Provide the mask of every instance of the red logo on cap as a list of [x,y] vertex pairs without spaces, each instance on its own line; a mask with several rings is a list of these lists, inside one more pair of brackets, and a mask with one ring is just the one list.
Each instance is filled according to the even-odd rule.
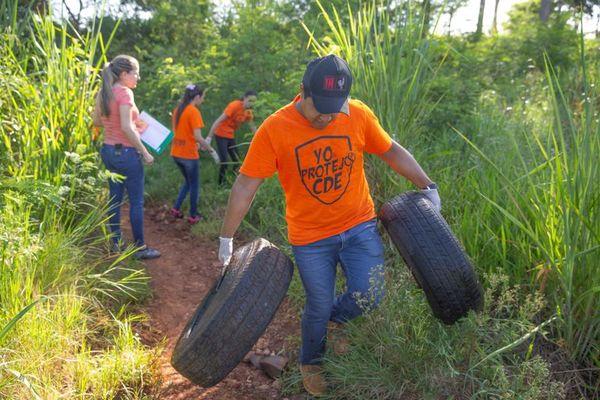
[[324,77],[324,89],[327,90],[332,90],[334,89],[335,79],[333,76],[328,76]]

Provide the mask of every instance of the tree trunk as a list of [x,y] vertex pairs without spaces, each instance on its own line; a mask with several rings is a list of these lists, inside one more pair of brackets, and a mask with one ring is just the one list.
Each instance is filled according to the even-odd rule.
[[483,23],[484,12],[485,6],[485,0],[480,0],[479,17],[478,15],[477,29],[475,34],[477,39],[482,35]]
[[542,0],[541,5],[540,11],[539,16],[540,14],[540,19],[543,23],[547,23],[549,16],[551,12],[552,4],[552,0]]
[[69,3],[73,3],[74,2],[69,2],[65,0],[62,0],[62,5],[69,15],[69,19],[70,21],[78,32],[81,24],[81,13],[83,9],[83,4],[82,0],[79,0],[78,5],[80,10],[76,13],[73,12],[69,6]]
[[495,0],[494,14],[493,19],[491,30],[492,35],[496,35],[498,33],[497,20],[497,14],[499,2],[501,0]]
[[428,35],[430,26],[431,10],[431,0],[424,0],[423,5],[423,12],[424,24],[423,37],[425,37]]

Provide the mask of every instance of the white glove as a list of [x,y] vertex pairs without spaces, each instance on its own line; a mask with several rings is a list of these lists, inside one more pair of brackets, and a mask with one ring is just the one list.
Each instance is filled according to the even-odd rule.
[[210,145],[210,144],[212,140],[212,136],[208,136],[204,139],[207,144]]
[[221,163],[220,162],[220,158],[217,152],[214,148],[211,147],[208,151],[209,153],[217,164]]
[[421,190],[421,194],[422,193],[430,200],[432,204],[434,209],[436,209],[439,213],[441,210],[441,199],[438,192],[437,187],[437,185],[433,184],[432,184]]
[[219,251],[219,256],[218,254],[219,259],[224,266],[228,265],[232,256],[233,248],[233,238],[229,238],[219,237],[220,244]]

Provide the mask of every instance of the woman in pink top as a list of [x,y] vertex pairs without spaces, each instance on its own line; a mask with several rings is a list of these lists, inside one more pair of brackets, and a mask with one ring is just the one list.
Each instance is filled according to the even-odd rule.
[[139,118],[139,111],[135,104],[132,90],[136,87],[139,80],[139,64],[135,58],[125,55],[119,55],[102,69],[102,86],[96,98],[96,105],[94,113],[94,126],[104,127],[104,141],[101,151],[101,157],[106,168],[110,171],[124,176],[124,180],[109,179],[109,210],[110,214],[109,225],[112,234],[113,248],[116,252],[123,248],[120,225],[120,207],[123,201],[124,191],[128,194],[130,205],[130,220],[135,246],[139,248],[134,257],[142,259],[159,258],[160,252],[145,245],[143,232],[144,172],[143,163],[152,164],[154,159],[141,142],[140,134],[144,124]]

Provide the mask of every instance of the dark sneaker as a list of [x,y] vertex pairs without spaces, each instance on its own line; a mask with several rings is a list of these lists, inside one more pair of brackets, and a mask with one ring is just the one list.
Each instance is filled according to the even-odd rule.
[[161,253],[157,250],[149,247],[146,247],[134,253],[133,257],[137,259],[152,259],[160,257]]
[[190,225],[192,225],[196,224],[201,221],[201,217],[200,215],[196,215],[194,216],[189,216],[187,220]]
[[180,210],[176,208],[171,208],[170,213],[174,218],[183,218],[184,216],[183,212]]

